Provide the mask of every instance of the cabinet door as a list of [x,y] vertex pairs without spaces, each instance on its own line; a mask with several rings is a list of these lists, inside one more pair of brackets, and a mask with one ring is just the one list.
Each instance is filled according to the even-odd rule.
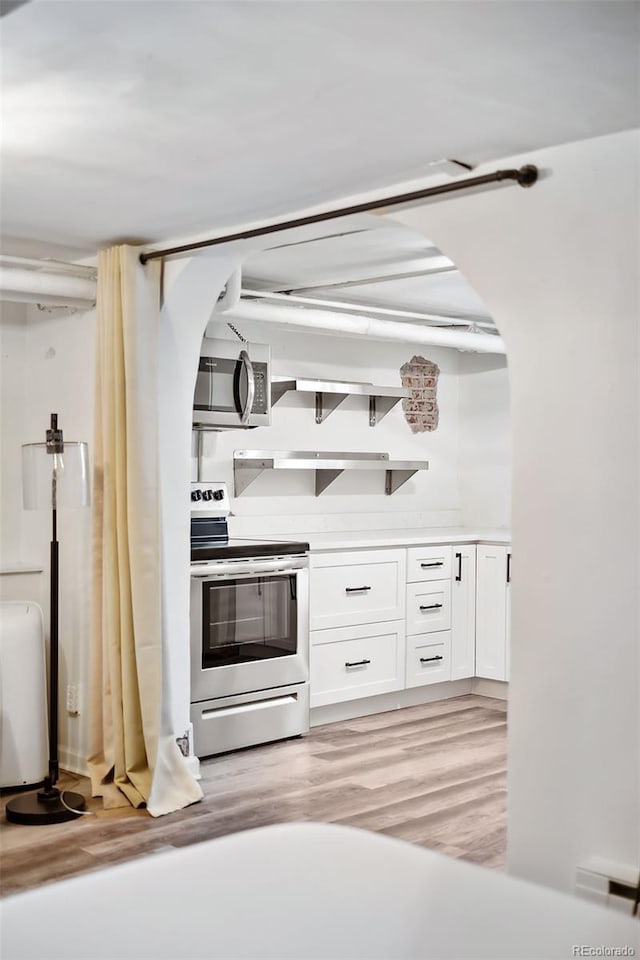
[[453,556],[451,647],[451,680],[475,677],[476,621],[476,545],[455,545]]
[[452,550],[451,545],[440,545],[408,548],[407,553],[407,582],[413,582],[451,579],[451,564]]
[[414,635],[438,631],[449,630],[451,623],[451,580],[434,580],[417,583],[408,583],[407,588],[407,605],[406,618],[408,635]]
[[451,677],[450,667],[451,635],[450,631],[439,632],[407,637],[406,687],[409,688],[448,681]]
[[314,630],[397,620],[405,617],[406,549],[383,549],[376,551],[350,551],[311,555],[310,564],[310,629]]
[[405,676],[405,621],[379,623],[311,632],[311,654],[310,669],[311,691],[311,706],[314,707],[392,692],[403,688]]
[[506,640],[507,606],[507,558],[508,548],[501,546],[493,546],[482,544],[477,546],[477,576],[476,621],[476,676],[503,681],[507,679]]

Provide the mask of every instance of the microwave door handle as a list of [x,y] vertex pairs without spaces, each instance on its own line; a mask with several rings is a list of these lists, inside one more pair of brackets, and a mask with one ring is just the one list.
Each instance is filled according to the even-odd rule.
[[244,366],[247,377],[247,395],[245,405],[242,411],[240,420],[241,424],[246,424],[249,418],[253,406],[255,395],[255,376],[253,366],[248,353],[246,350],[242,350],[239,355],[240,359]]

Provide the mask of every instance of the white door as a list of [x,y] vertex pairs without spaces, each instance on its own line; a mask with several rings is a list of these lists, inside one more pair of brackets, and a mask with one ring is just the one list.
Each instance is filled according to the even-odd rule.
[[476,615],[476,545],[455,545],[453,555],[451,646],[451,680],[475,677]]
[[477,570],[476,627],[476,676],[503,681],[507,679],[506,635],[507,613],[507,548],[503,546],[493,546],[481,544],[477,548]]

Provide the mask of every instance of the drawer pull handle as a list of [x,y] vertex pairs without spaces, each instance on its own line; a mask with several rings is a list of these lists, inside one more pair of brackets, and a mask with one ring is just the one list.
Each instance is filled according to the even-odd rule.
[[425,663],[434,661],[438,661],[443,659],[443,656],[439,655],[434,656],[426,658],[421,657],[420,660],[421,663]]
[[507,567],[506,582],[509,583],[511,582],[511,562],[512,554],[509,552],[507,555]]
[[371,586],[362,586],[360,587],[346,587],[345,590],[346,593],[364,592],[372,589]]
[[372,662],[368,659],[364,659],[356,662],[345,662],[345,668],[349,668],[368,665]]
[[457,573],[455,579],[458,583],[462,581],[462,553],[458,551],[455,555],[458,562],[458,568]]
[[437,604],[425,605],[420,605],[419,609],[421,611],[439,609],[443,607],[443,604],[439,603],[435,603]]
[[434,562],[421,563],[420,565],[422,569],[435,568],[444,566],[444,561],[438,561]]

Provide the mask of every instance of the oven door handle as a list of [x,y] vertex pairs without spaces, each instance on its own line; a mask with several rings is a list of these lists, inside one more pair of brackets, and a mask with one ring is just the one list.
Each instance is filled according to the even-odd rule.
[[191,579],[211,579],[224,578],[229,579],[238,576],[267,575],[300,571],[308,568],[308,559],[303,557],[274,559],[270,558],[262,563],[258,560],[246,561],[235,561],[207,564],[191,569]]

